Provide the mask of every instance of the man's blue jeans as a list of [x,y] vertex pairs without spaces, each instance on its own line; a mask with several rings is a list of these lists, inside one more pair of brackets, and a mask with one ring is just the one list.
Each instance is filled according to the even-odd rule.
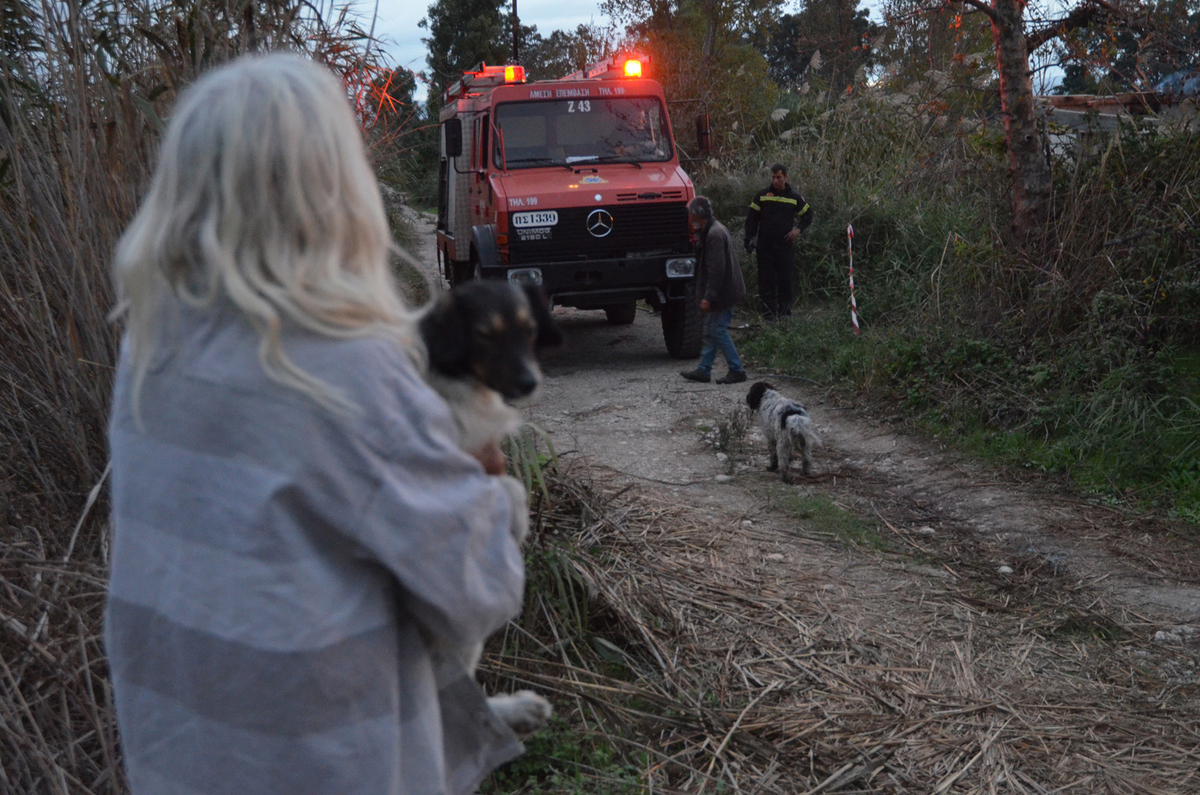
[[719,348],[727,363],[730,371],[739,372],[743,370],[740,359],[728,330],[732,319],[733,308],[720,311],[711,311],[704,314],[702,344],[698,369],[710,374]]

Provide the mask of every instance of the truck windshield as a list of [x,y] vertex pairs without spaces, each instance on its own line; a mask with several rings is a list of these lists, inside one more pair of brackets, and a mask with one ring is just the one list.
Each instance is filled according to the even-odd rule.
[[511,102],[498,105],[495,112],[495,123],[499,131],[493,140],[493,160],[495,167],[512,169],[605,162],[658,162],[670,160],[673,153],[661,100],[654,97],[632,97],[606,98],[591,97],[581,99]]

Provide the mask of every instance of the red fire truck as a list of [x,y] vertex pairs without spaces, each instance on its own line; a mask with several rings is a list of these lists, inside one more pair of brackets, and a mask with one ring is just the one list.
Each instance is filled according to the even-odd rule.
[[[445,91],[441,122],[437,247],[440,271],[452,285],[471,278],[506,279],[513,283],[539,285],[555,305],[605,310],[609,324],[634,323],[637,300],[644,299],[660,310],[664,338],[669,354],[690,359],[699,353],[701,326],[695,287],[695,256],[685,207],[695,188],[680,164],[661,86],[642,74],[646,59],[619,54],[561,79],[526,83],[521,65],[491,66],[480,64]],[[697,119],[698,141],[706,146],[707,116]]]

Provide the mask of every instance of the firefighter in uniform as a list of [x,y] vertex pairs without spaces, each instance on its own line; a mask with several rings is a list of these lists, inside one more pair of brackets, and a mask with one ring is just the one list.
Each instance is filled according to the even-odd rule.
[[787,183],[787,171],[784,165],[776,164],[771,167],[771,184],[758,194],[751,203],[745,224],[744,245],[747,253],[757,248],[759,294],[763,311],[769,319],[791,315],[794,293],[793,256],[793,241],[812,224],[814,214],[804,198]]

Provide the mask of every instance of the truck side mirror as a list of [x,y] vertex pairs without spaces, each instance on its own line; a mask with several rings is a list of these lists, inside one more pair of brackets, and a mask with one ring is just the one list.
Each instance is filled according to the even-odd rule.
[[447,157],[457,157],[462,154],[463,142],[462,121],[458,118],[452,118],[443,123],[445,153]]
[[707,155],[711,147],[711,132],[708,113],[702,113],[697,116],[695,121],[697,144],[699,151],[702,155]]

